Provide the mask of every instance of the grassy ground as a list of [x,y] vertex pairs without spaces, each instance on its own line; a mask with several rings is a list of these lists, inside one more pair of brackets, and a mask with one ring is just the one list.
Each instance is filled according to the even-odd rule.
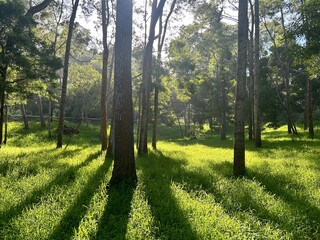
[[175,128],[161,127],[159,135],[158,151],[151,151],[150,156],[137,159],[137,170],[139,181],[136,189],[124,185],[106,192],[105,187],[111,176],[112,162],[99,153],[99,128],[92,126],[81,126],[79,136],[71,138],[68,149],[55,150],[55,141],[46,137],[46,132],[33,123],[30,130],[23,130],[21,124],[11,123],[9,127],[9,143],[0,150],[0,239],[238,239],[320,239],[320,139],[309,140],[303,133],[297,137],[288,136],[283,128],[276,130],[266,129],[263,134],[263,149],[255,150],[251,142],[247,142],[247,177],[236,180],[232,175],[232,165],[233,151],[231,138],[221,143],[217,136],[208,134],[191,140],[179,139],[179,130]]

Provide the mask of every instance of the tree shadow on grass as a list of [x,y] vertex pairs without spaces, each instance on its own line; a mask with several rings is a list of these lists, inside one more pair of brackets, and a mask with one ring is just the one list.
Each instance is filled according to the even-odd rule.
[[[305,220],[309,227],[312,234],[320,233],[320,207],[309,202],[309,197],[302,191],[307,188],[294,179],[287,176],[278,172],[277,173],[267,174],[271,172],[270,165],[266,164],[263,172],[251,169],[248,169],[248,178],[253,179],[257,181],[263,185],[267,192],[274,194],[279,197],[289,205],[292,210],[296,212],[300,215],[305,216]],[[284,221],[286,225],[289,221]],[[318,234],[318,239],[320,236]]]
[[[173,159],[165,156],[160,152],[149,154],[148,158],[139,158],[137,166],[142,169],[142,180],[145,186],[146,196],[150,205],[152,213],[155,218],[158,229],[158,237],[168,239],[197,239],[197,236],[191,226],[172,193],[170,187],[172,182],[182,183],[184,190],[188,192],[199,191],[204,191],[213,197],[224,209],[227,214],[235,215],[239,212],[246,212],[250,215],[252,214],[263,223],[267,222],[276,228],[281,229],[291,234],[295,237],[299,238],[301,233],[311,237],[319,230],[320,220],[320,209],[312,205],[303,197],[297,197],[290,190],[281,188],[277,190],[269,190],[275,183],[285,176],[279,176],[279,180],[269,176],[270,180],[265,189],[260,186],[255,186],[252,181],[260,180],[263,185],[268,176],[266,176],[262,179],[263,174],[259,174],[251,171],[249,176],[242,179],[234,178],[232,174],[232,163],[227,161],[219,163],[209,163],[207,166],[215,171],[203,171],[203,169],[197,169],[190,171],[185,167],[187,162],[183,160]],[[274,194],[284,199],[292,215],[303,213],[312,221],[305,221],[303,216],[288,222],[288,216],[284,216],[273,209],[269,209],[267,205],[261,204],[261,196],[257,197],[253,194],[261,194],[261,190],[266,194]],[[296,229],[296,224],[305,228],[301,230]],[[306,228],[312,228],[311,232]],[[317,226],[312,225],[313,221]],[[289,182],[293,179],[287,179]]]
[[126,239],[127,227],[129,220],[129,216],[131,209],[131,202],[134,194],[135,186],[129,183],[124,182],[112,187],[108,190],[108,198],[107,203],[105,207],[104,212],[100,220],[98,230],[96,234],[96,239]]
[[139,167],[142,171],[142,180],[145,187],[145,193],[153,215],[155,219],[155,225],[157,225],[157,231],[156,233],[158,238],[171,239],[198,239],[198,238],[180,207],[171,189],[172,178],[183,179],[183,166],[187,163],[182,160],[175,160],[167,158],[159,152],[157,154],[151,153],[146,157],[139,158],[137,162]]
[[0,229],[8,224],[10,220],[22,213],[22,211],[39,202],[42,196],[49,194],[52,188],[52,187],[66,185],[71,183],[75,180],[77,172],[82,168],[86,166],[93,160],[97,158],[100,154],[100,151],[92,154],[84,161],[78,165],[69,167],[63,171],[58,173],[51,181],[47,183],[40,189],[36,189],[29,194],[23,201],[17,205],[13,206],[9,208],[5,211],[0,213]]
[[49,169],[55,169],[55,170],[67,168],[71,166],[67,163],[60,163],[59,160],[63,158],[76,156],[79,152],[79,149],[58,151],[55,149],[48,149],[40,151],[34,153],[21,153],[12,157],[15,159],[9,159],[9,156],[1,160],[0,165],[0,175],[6,177],[10,175],[14,171],[19,173],[16,176],[17,179],[24,177],[34,176],[38,174],[42,169],[48,170]]
[[112,161],[105,160],[103,164],[88,180],[81,192],[76,198],[71,206],[66,212],[62,218],[49,237],[49,239],[70,239],[74,233],[74,229],[76,229],[79,227],[81,220],[85,215],[88,206],[97,189],[103,180],[111,165]]

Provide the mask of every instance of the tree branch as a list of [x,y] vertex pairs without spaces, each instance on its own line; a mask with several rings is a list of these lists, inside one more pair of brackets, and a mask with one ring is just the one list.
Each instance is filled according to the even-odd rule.
[[28,16],[32,17],[37,13],[41,11],[47,7],[52,1],[53,3],[53,0],[45,0],[39,4],[32,7],[27,11],[26,16]]

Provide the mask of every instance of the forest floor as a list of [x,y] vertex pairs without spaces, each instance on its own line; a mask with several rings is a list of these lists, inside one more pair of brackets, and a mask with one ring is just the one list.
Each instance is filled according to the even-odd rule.
[[[161,127],[159,131],[158,151],[150,151],[149,156],[136,158],[138,185],[134,188],[123,185],[106,191],[106,186],[111,176],[113,162],[100,153],[99,136],[99,126],[80,126],[80,134],[71,138],[69,146],[65,149],[56,150],[55,138],[48,138],[46,130],[33,123],[29,130],[23,130],[22,124],[10,123],[8,144],[0,149],[0,239],[172,239],[320,239],[320,138],[309,140],[303,132],[298,136],[287,135],[285,126],[275,130],[266,128],[263,133],[263,148],[255,149],[252,142],[248,141],[246,154],[247,174],[244,178],[237,179],[232,176],[233,145],[231,137],[222,143],[217,135],[207,133],[194,139],[179,139],[179,130],[175,127]],[[315,135],[320,135],[318,128]],[[65,141],[70,137],[66,136]]]

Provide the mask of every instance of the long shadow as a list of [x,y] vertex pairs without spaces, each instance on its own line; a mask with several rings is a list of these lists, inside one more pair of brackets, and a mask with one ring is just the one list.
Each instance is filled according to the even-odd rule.
[[[20,169],[21,170],[17,176],[17,178],[33,176],[37,175],[41,168],[48,169],[54,169],[58,170],[59,168],[64,169],[68,168],[70,165],[66,163],[58,163],[59,159],[67,157],[72,157],[79,154],[79,149],[58,151],[55,149],[45,149],[47,150],[39,151],[34,155],[34,153],[21,153],[14,157],[15,158],[14,162],[13,160],[3,159],[0,163],[0,175],[5,177],[11,173],[14,169],[16,171]],[[29,159],[26,161],[18,161],[15,159]],[[47,157],[48,152],[50,154],[49,161]]]
[[[278,196],[287,203],[290,207],[301,215],[305,215],[308,223],[309,227],[311,227],[311,234],[320,233],[320,207],[313,204],[308,201],[308,196],[304,194],[295,194],[294,189],[298,189],[298,193],[302,191],[300,190],[305,188],[305,187],[293,179],[283,174],[277,173],[278,174],[272,173],[271,176],[265,173],[271,168],[266,165],[263,173],[252,169],[248,169],[248,178],[253,179],[261,183],[265,188],[269,192]],[[291,188],[285,187],[290,183]]]
[[[201,189],[214,196],[215,200],[220,203],[228,214],[232,214],[241,211],[248,211],[251,213],[253,209],[255,216],[268,222],[275,227],[283,230],[294,235],[295,239],[299,239],[300,235],[296,228],[295,222],[290,221],[286,218],[276,213],[269,210],[259,202],[259,200],[253,196],[254,193],[248,188],[247,188],[245,183],[237,184],[238,190],[230,193],[227,191],[222,191],[213,183],[221,177],[236,181],[232,174],[232,164],[228,162],[224,162],[217,164],[209,164],[212,168],[219,171],[215,175],[209,174],[205,174],[198,172],[188,172],[184,173],[187,179],[192,179],[186,183],[193,189],[197,189],[198,184],[201,183]],[[319,231],[320,217],[320,209],[307,202],[306,198],[301,197],[301,196],[295,199],[296,196],[287,189],[283,188],[279,188],[278,190],[272,190],[273,185],[278,182],[281,183],[286,176],[280,176],[276,179],[272,176],[266,176],[260,173],[249,170],[249,175],[243,179],[258,181],[263,184],[265,183],[260,179],[264,177],[264,180],[269,181],[264,190],[266,194],[274,194],[284,199],[289,206],[291,212],[304,212],[311,221],[304,227],[313,227],[312,232],[308,232],[311,235]],[[317,224],[313,226],[312,221]],[[291,181],[289,178],[287,181]],[[306,223],[298,222],[302,224]]]
[[118,185],[111,187],[108,191],[108,198],[107,203],[105,207],[104,212],[100,220],[97,233],[96,234],[96,239],[125,239],[126,237],[128,221],[129,221],[129,216],[131,209],[131,203],[133,196],[135,188],[132,184],[124,182]]
[[77,197],[73,202],[71,206],[66,212],[63,217],[50,235],[48,239],[71,239],[74,232],[73,231],[79,227],[81,220],[85,215],[88,206],[97,189],[103,180],[111,165],[111,161],[106,160],[103,164],[88,180],[85,186]]
[[0,213],[0,229],[8,224],[10,221],[12,219],[19,215],[25,209],[26,209],[32,205],[38,203],[41,199],[41,197],[51,192],[52,187],[57,186],[66,185],[74,182],[76,177],[77,171],[88,164],[99,156],[100,152],[92,153],[85,161],[78,165],[69,167],[63,171],[58,173],[52,180],[39,189],[36,189],[29,194],[22,202],[15,206],[12,206],[5,211]]
[[[297,197],[288,190],[281,188],[277,190],[272,190],[272,185],[276,182],[281,180],[284,176],[279,176],[279,179],[274,179],[269,176],[270,180],[266,185],[265,194],[273,193],[285,199],[290,208],[290,212],[303,212],[311,221],[306,223],[304,222],[293,222],[289,220],[281,215],[269,210],[256,198],[251,194],[255,194],[243,183],[237,184],[238,191],[232,190],[231,197],[229,191],[220,190],[220,186],[214,183],[224,178],[233,181],[238,181],[232,175],[232,163],[227,161],[219,163],[213,163],[208,165],[215,170],[214,173],[210,172],[204,172],[200,170],[188,171],[183,167],[186,163],[182,160],[176,160],[165,156],[160,153],[157,154],[151,153],[148,158],[142,158],[138,159],[138,167],[142,169],[143,175],[142,179],[146,187],[146,194],[148,201],[151,206],[151,210],[158,224],[158,234],[160,238],[170,239],[198,239],[171,192],[170,185],[171,181],[183,183],[185,191],[190,192],[199,190],[204,191],[213,196],[217,202],[223,206],[227,214],[232,214],[242,211],[247,211],[251,214],[253,210],[257,218],[262,219],[277,228],[282,229],[298,238],[301,233],[296,228],[295,223],[304,224],[305,228],[312,226],[312,232],[308,232],[308,236],[312,236],[319,230],[320,222],[320,209],[310,204],[303,196]],[[249,180],[259,180],[264,184],[268,176],[250,171]],[[184,238],[180,236],[192,236]],[[292,181],[288,178],[287,181]],[[314,222],[316,226],[312,225]]]
[[158,154],[150,153],[148,157],[140,157],[137,162],[137,167],[142,169],[142,179],[145,189],[146,197],[150,206],[153,217],[154,216],[157,227],[157,238],[172,239],[198,239],[198,238],[180,207],[171,189],[171,177],[181,179],[183,178],[183,166],[187,163],[184,161],[175,160],[164,157],[160,152]]

